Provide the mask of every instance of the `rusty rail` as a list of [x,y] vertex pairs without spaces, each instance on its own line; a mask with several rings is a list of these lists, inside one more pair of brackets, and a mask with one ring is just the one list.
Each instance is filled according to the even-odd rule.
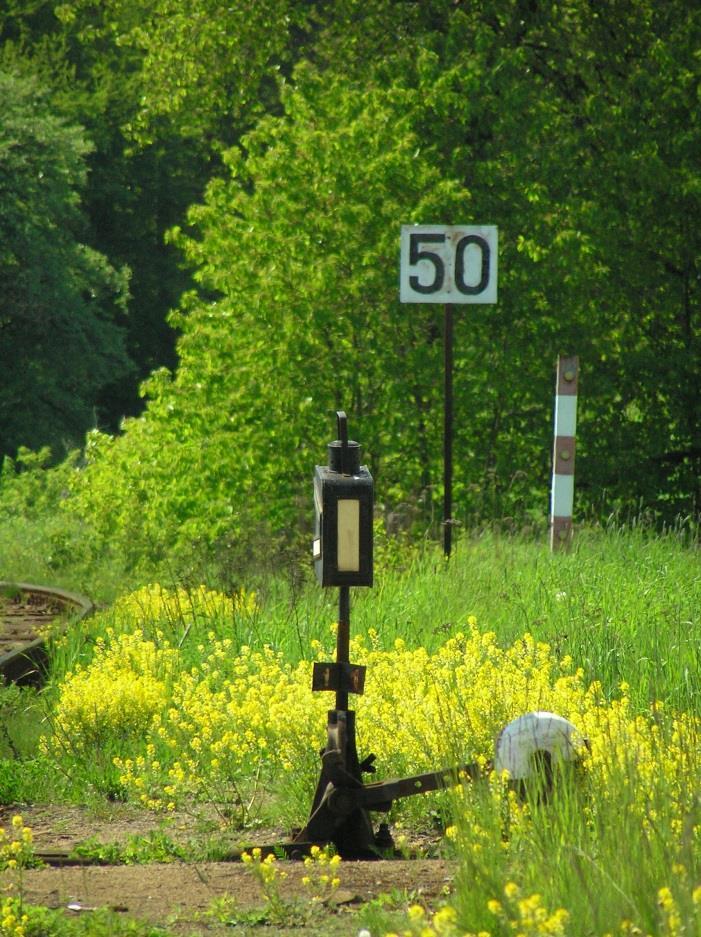
[[41,670],[46,661],[45,641],[49,628],[54,634],[66,629],[68,625],[82,619],[94,609],[91,601],[83,596],[53,587],[16,582],[0,581],[0,674],[7,681],[24,684],[41,682]]

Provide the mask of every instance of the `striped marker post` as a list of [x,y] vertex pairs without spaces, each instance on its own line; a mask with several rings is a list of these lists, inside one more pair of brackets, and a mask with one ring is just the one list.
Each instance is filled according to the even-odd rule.
[[576,430],[577,392],[579,364],[578,356],[568,357],[562,356],[558,359],[556,388],[553,467],[550,522],[550,545],[552,551],[570,548],[572,539],[572,517],[574,494],[574,477]]

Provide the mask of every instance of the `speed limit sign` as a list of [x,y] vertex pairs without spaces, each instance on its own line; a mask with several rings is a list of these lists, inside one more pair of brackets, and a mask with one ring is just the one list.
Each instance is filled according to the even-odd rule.
[[450,304],[495,303],[497,299],[497,226],[403,225],[401,230],[400,297],[402,303],[445,303]]

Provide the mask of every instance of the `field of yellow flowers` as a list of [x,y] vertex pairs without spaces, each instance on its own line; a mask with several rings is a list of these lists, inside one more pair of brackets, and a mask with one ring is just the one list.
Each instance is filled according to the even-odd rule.
[[[572,722],[589,744],[577,772],[559,774],[553,797],[516,793],[506,777],[493,772],[480,782],[464,781],[445,793],[398,801],[389,819],[399,829],[432,829],[441,835],[440,850],[457,861],[456,881],[443,906],[430,908],[408,898],[404,910],[372,910],[366,929],[371,936],[466,937],[569,935],[576,937],[677,937],[701,934],[700,720],[693,673],[687,673],[683,696],[675,682],[698,645],[657,618],[658,632],[645,627],[631,643],[645,679],[636,682],[636,660],[614,652],[597,680],[593,643],[619,651],[634,633],[641,591],[653,608],[676,593],[674,578],[683,567],[687,579],[676,594],[676,617],[698,625],[698,573],[689,581],[693,550],[619,543],[618,596],[592,555],[557,559],[500,545],[501,568],[490,567],[489,582],[500,577],[504,604],[527,619],[528,629],[499,618],[494,629],[479,584],[481,553],[458,555],[451,568],[432,562],[423,569],[391,570],[374,613],[370,598],[360,600],[350,659],[367,666],[366,693],[356,700],[359,754],[378,753],[378,778],[411,774],[466,762],[489,764],[499,732],[510,720],[533,711],[552,711]],[[274,640],[266,642],[266,600],[246,589],[225,593],[202,586],[169,588],[155,584],[123,596],[89,623],[90,634],[57,639],[53,648],[53,684],[46,692],[46,728],[40,739],[41,757],[63,776],[78,776],[108,797],[132,801],[159,813],[203,807],[244,830],[264,817],[289,825],[303,824],[317,778],[329,697],[311,692],[312,661],[331,659],[335,627],[331,613],[316,631],[308,626],[306,655]],[[472,569],[473,589],[462,594],[464,613],[426,628],[424,641],[411,634],[422,602],[444,603],[456,579],[456,604]],[[671,663],[657,660],[653,685],[648,657],[653,646]],[[400,607],[393,634],[382,624]],[[587,633],[576,635],[578,616]],[[601,587],[595,595],[587,576]],[[342,881],[343,864],[333,872]]]

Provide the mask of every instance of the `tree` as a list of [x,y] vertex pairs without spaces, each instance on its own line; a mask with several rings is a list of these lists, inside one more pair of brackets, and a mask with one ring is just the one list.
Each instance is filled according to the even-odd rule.
[[46,93],[34,81],[0,72],[0,239],[0,358],[4,388],[0,400],[0,439],[3,453],[13,453],[20,445],[35,448],[49,442],[59,451],[79,444],[85,430],[99,419],[93,404],[103,386],[130,373],[123,332],[114,322],[123,310],[127,295],[127,272],[114,270],[104,256],[84,244],[85,222],[80,210],[80,192],[86,181],[86,160],[91,148],[80,126],[70,125],[52,112]]
[[[255,521],[283,530],[299,517],[310,464],[323,458],[332,410],[345,407],[376,477],[380,499],[390,506],[422,500],[428,517],[440,494],[440,311],[400,306],[397,299],[397,243],[402,221],[495,222],[500,228],[500,301],[495,307],[474,307],[459,317],[456,339],[456,504],[464,517],[547,515],[554,361],[559,352],[579,353],[583,366],[578,466],[579,503],[604,509],[641,498],[656,510],[694,509],[698,483],[698,407],[692,389],[698,382],[698,234],[684,221],[698,208],[699,174],[693,158],[700,141],[695,113],[701,16],[682,2],[666,6],[611,0],[594,12],[583,0],[550,5],[502,0],[486,5],[434,3],[418,55],[401,49],[361,73],[353,61],[336,70],[303,62],[280,88],[281,115],[268,115],[224,157],[228,173],[210,184],[203,204],[188,216],[196,237],[175,230],[199,283],[172,319],[181,331],[178,371],[159,375],[145,387],[151,399],[143,419],[130,423],[123,439],[97,438],[77,503],[133,535],[137,519],[148,518],[149,544],[157,549],[245,536]],[[669,380],[669,361],[685,375],[683,385]],[[370,8],[378,16],[397,7],[378,3]]]
[[166,322],[167,313],[191,284],[189,273],[183,269],[177,251],[163,241],[166,230],[175,223],[181,223],[187,206],[200,198],[211,169],[209,148],[200,141],[185,140],[169,126],[154,127],[151,140],[136,146],[131,132],[143,93],[139,75],[143,53],[120,41],[120,30],[111,26],[109,3],[92,9],[88,24],[49,0],[9,0],[0,13],[0,63],[0,67],[30,79],[36,77],[49,95],[53,112],[69,124],[81,124],[92,145],[86,156],[87,178],[81,192],[85,222],[83,242],[107,257],[114,267],[131,269],[129,300],[120,313],[119,324],[124,331],[127,352],[135,366],[130,380],[116,372],[114,381],[103,386],[94,402],[102,425],[116,432],[124,415],[139,413],[143,405],[138,393],[138,382],[159,366],[175,366],[175,332]]
[[498,138],[515,166],[514,180],[541,208],[519,235],[521,251],[532,264],[522,294],[540,321],[559,309],[562,322],[558,327],[560,349],[579,352],[583,362],[578,479],[581,502],[605,511],[624,504],[644,504],[669,519],[681,512],[698,512],[701,493],[700,409],[694,389],[699,380],[699,285],[701,246],[698,230],[688,222],[698,213],[701,174],[694,154],[701,143],[698,110],[700,11],[683,2],[660,5],[613,0],[595,6],[576,0],[555,6],[535,2],[498,4],[475,15],[481,22],[481,46],[499,67],[498,87],[504,107],[494,109],[490,135]]
[[309,17],[309,5],[288,0],[238,0],[224,5],[213,0],[195,0],[185,5],[176,0],[66,0],[55,9],[64,24],[90,54],[112,49],[135,66],[132,74],[139,87],[138,105],[125,123],[125,129],[143,145],[158,141],[173,130],[180,139],[190,138],[215,149],[235,141],[242,126],[247,128],[276,97],[276,70],[291,59],[290,46]]

